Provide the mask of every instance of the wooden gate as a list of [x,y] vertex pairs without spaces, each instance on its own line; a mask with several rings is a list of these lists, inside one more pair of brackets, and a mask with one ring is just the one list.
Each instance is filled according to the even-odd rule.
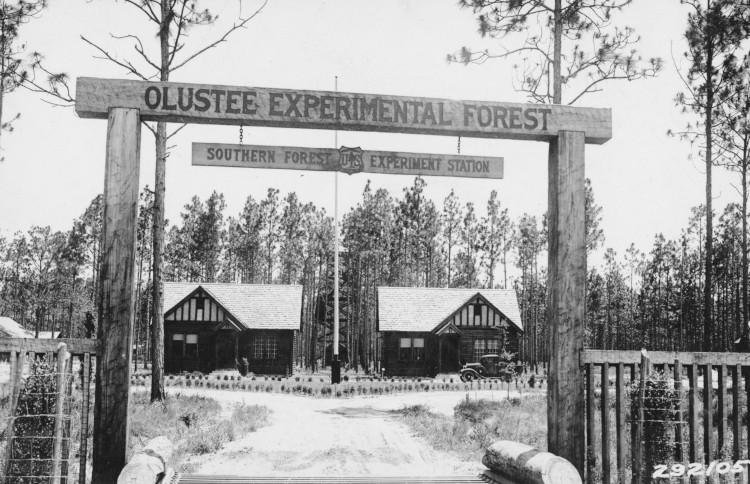
[[[750,419],[746,418],[750,397],[750,353],[737,353],[584,350],[580,361],[585,370],[586,390],[585,396],[586,418],[586,482],[651,482],[651,476],[660,470],[653,465],[663,464],[669,473],[675,463],[685,466],[684,474],[691,470],[717,472],[750,457],[747,438],[750,433]],[[649,422],[657,422],[664,431],[658,438],[667,446],[668,462],[652,462],[646,444],[654,437],[649,435]],[[660,417],[654,417],[654,408],[643,404],[650,400],[646,392],[655,392],[658,387],[662,390]],[[683,472],[677,466],[676,473]]]
[[50,483],[74,482],[85,484],[90,451],[91,370],[97,351],[97,341],[89,339],[42,339],[0,338],[0,361],[8,362],[7,381],[0,382],[0,391],[7,410],[0,440],[2,460],[0,475],[4,480],[18,478],[18,482],[38,482],[45,476],[51,477]]

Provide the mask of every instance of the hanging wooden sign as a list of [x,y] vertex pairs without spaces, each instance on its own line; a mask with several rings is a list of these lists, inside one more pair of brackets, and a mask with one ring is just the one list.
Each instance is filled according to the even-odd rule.
[[78,78],[76,88],[76,110],[80,117],[107,118],[109,107],[137,108],[142,120],[194,123],[369,131],[546,141],[554,140],[560,130],[584,132],[586,143],[602,144],[611,138],[611,110],[607,108],[587,108],[558,105],[453,100],[432,98],[285,89],[88,78]]
[[341,171],[349,174],[361,172],[371,173],[434,176],[443,176],[503,179],[503,157],[494,157],[363,150],[359,148],[342,147],[338,149],[277,146],[201,143],[193,143],[192,148],[192,165],[327,171]]

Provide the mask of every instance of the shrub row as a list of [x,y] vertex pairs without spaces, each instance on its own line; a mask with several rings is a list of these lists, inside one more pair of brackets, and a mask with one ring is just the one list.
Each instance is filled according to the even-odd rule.
[[[287,378],[279,377],[255,376],[241,377],[229,375],[168,375],[165,380],[166,386],[180,388],[203,388],[210,389],[306,395],[318,397],[346,397],[360,395],[379,395],[409,392],[496,390],[500,391],[509,389],[507,383],[489,380],[483,380],[465,383],[456,378],[438,379],[383,379],[370,381],[366,379],[345,381],[337,385],[331,385],[324,377],[295,377]],[[149,378],[137,374],[131,381],[135,386],[149,386]],[[527,388],[525,382],[510,383],[510,390]]]

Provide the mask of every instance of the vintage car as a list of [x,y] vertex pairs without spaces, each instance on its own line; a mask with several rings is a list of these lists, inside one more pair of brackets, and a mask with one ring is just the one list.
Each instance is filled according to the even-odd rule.
[[468,382],[479,379],[492,378],[497,378],[509,382],[515,373],[515,367],[512,363],[505,360],[496,354],[488,354],[480,357],[479,362],[466,363],[459,371],[461,381]]

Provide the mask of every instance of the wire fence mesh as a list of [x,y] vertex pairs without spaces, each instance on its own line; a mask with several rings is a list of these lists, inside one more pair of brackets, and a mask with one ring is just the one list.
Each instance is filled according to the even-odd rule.
[[59,352],[36,353],[23,351],[0,354],[0,483],[28,484],[85,482],[90,473],[91,451],[91,425],[93,421],[91,367],[93,362],[89,354],[68,355],[64,348]]

